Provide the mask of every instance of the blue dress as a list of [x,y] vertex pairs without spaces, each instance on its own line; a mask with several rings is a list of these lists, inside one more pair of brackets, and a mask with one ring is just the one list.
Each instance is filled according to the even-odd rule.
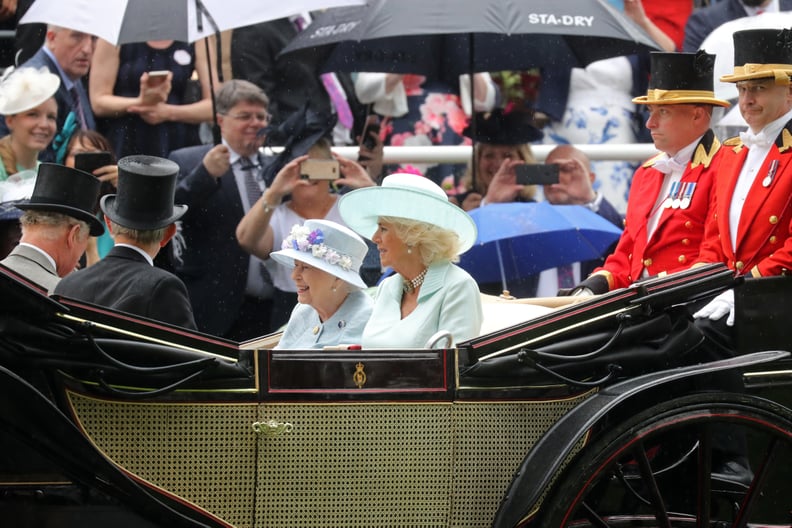
[[281,339],[275,349],[298,349],[302,350],[320,348],[342,344],[360,344],[363,331],[371,313],[373,304],[373,300],[366,292],[358,290],[350,293],[336,312],[325,322],[320,321],[318,314],[314,308],[306,304],[298,304],[294,309]]
[[[193,46],[179,42],[174,42],[166,49],[155,49],[144,43],[122,44],[119,53],[119,67],[114,90],[115,95],[127,97],[138,97],[140,90],[140,76],[147,71],[167,70],[173,72],[172,87],[167,100],[169,104],[179,105],[192,101],[187,98],[188,83],[194,69],[195,54]],[[165,157],[174,149],[200,144],[197,125],[177,122],[165,122],[158,125],[149,125],[136,114],[126,114],[116,118],[102,118],[97,120],[97,127],[110,141],[118,158],[134,154],[142,154]]]

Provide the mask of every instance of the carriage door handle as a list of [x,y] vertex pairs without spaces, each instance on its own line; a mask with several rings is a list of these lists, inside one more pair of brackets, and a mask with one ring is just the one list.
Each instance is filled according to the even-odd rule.
[[287,422],[278,422],[273,420],[262,422],[254,422],[252,425],[254,432],[258,433],[270,438],[273,438],[292,431],[293,425]]

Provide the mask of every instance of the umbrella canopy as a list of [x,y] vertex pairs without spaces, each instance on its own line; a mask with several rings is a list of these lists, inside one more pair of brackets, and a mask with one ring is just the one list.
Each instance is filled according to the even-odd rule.
[[630,20],[603,0],[526,0],[514,1],[492,0],[371,0],[366,7],[330,9],[315,18],[313,23],[284,49],[282,53],[304,53],[316,60],[321,71],[363,71],[419,74],[442,77],[475,71],[493,71],[544,66],[563,67],[584,66],[595,60],[642,51],[659,49],[654,41]]
[[478,237],[473,247],[461,256],[460,265],[480,283],[504,282],[528,276],[552,267],[599,258],[620,235],[621,231],[611,223],[585,207],[576,205],[552,205],[546,202],[533,203],[511,203],[493,204],[478,208],[470,212],[478,229]]
[[268,0],[35,0],[19,23],[43,23],[52,24],[95,35],[116,45],[151,40],[175,40],[185,42],[193,42],[221,31],[285,17],[301,12],[337,6],[365,4],[365,0],[296,0],[289,2]]

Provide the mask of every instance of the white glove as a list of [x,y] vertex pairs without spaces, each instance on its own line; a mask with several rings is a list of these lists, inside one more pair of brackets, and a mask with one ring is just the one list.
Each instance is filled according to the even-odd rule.
[[693,315],[694,318],[708,318],[711,320],[718,320],[728,314],[728,317],[726,322],[727,326],[733,326],[735,317],[734,312],[734,292],[730,289],[720,294]]

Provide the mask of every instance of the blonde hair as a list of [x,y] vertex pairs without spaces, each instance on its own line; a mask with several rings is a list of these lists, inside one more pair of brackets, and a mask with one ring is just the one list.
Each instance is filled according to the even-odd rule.
[[382,216],[379,221],[390,224],[396,235],[399,239],[414,251],[418,252],[424,265],[428,266],[437,262],[458,262],[461,244],[457,233],[428,223],[404,218]]
[[1,159],[7,175],[15,174],[18,172],[16,154],[11,145],[11,136],[10,134],[0,139],[0,159]]
[[[473,187],[472,180],[472,167],[469,163],[466,171],[461,181],[465,189],[479,193],[483,196],[486,195],[487,188],[479,177],[477,178],[475,190]],[[529,144],[524,144],[512,145],[519,158],[526,163],[536,163],[536,159]],[[476,143],[474,147],[473,165],[478,168],[480,163],[482,149],[490,145],[485,143]],[[520,192],[520,196],[524,199],[529,200],[533,200],[537,188],[533,185],[525,185]]]

